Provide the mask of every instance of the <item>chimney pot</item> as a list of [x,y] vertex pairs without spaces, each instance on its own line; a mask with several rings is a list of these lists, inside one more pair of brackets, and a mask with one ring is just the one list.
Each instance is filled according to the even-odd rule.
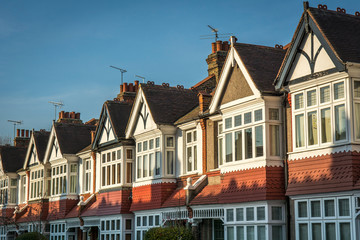
[[224,41],[222,46],[223,50],[224,51],[228,51],[229,47],[229,45],[228,41]]
[[217,42],[216,40],[216,45],[217,51],[221,51],[222,49],[222,41],[218,40]]
[[21,130],[21,137],[24,137],[24,131],[26,130],[22,129]]
[[69,118],[69,112],[65,112],[64,114],[64,118]]
[[16,137],[20,137],[20,129],[17,129],[17,133]]
[[133,83],[129,83],[128,88],[129,93],[130,92],[134,92],[134,88]]
[[75,112],[73,111],[74,112],[70,112],[70,117],[71,119],[75,119]]
[[127,92],[128,90],[128,88],[127,83],[123,83],[123,92]]
[[215,53],[216,51],[216,43],[214,42],[211,43],[212,47],[212,53]]
[[139,87],[139,81],[137,80],[134,81],[135,87],[135,91],[136,93]]
[[123,91],[123,85],[120,85],[120,93],[124,92]]
[[26,130],[26,138],[29,138],[29,130]]
[[80,119],[80,113],[78,112],[79,113],[75,113],[75,119]]

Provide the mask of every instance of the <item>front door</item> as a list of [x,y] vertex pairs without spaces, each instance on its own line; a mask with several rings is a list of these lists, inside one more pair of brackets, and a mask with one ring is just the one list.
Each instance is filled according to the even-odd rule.
[[213,229],[214,233],[213,231],[214,240],[224,240],[224,229],[223,222],[221,220],[215,219],[213,221],[213,227],[214,225]]

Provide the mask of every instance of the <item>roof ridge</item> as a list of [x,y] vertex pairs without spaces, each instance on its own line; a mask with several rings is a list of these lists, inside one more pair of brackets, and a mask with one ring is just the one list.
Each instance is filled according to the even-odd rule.
[[286,51],[286,50],[282,48],[278,48],[269,46],[254,44],[246,43],[235,43],[235,47],[237,45],[244,45],[258,47],[264,48],[268,48],[274,50],[279,50]]
[[355,18],[360,20],[360,17],[353,14],[347,13],[339,12],[336,10],[325,9],[321,9],[314,7],[309,7],[309,11],[311,9],[324,12],[329,12],[335,14],[337,14],[341,16],[347,16]]

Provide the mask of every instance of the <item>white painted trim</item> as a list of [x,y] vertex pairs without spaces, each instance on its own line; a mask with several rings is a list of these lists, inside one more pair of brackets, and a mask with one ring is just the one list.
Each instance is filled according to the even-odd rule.
[[154,179],[138,182],[140,181],[136,182],[133,183],[133,187],[137,187],[149,185],[165,183],[176,183],[177,181],[176,179],[172,178],[163,178],[163,177],[158,179]]

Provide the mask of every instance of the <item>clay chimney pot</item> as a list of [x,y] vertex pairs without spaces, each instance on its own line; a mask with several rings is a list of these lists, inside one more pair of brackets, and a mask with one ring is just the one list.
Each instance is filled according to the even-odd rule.
[[20,133],[20,129],[17,129],[17,133],[16,137],[19,137]]
[[222,49],[222,41],[218,40],[220,41],[216,41],[216,45],[217,51],[221,51]]
[[211,43],[212,47],[212,53],[215,53],[216,51],[216,43],[214,42]]
[[29,130],[26,130],[26,138],[29,138]]
[[21,137],[24,137],[25,136],[24,133],[25,130],[23,129],[21,129]]

